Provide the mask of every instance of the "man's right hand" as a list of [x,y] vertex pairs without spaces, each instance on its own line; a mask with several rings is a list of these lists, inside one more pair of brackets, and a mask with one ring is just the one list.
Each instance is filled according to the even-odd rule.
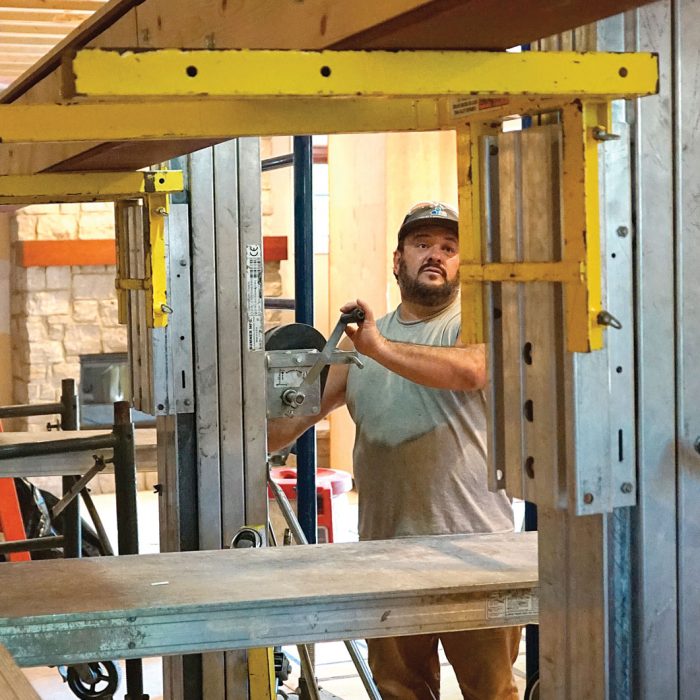
[[386,340],[377,327],[371,307],[364,300],[358,299],[356,301],[346,303],[341,309],[341,313],[349,313],[355,308],[360,308],[364,313],[365,317],[363,321],[356,325],[348,325],[345,331],[346,335],[350,338],[356,350],[360,353],[366,356],[374,359],[381,351],[382,346],[386,343]]

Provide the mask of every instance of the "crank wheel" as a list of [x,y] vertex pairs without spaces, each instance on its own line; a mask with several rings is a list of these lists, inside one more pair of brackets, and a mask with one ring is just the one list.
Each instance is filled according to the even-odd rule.
[[539,700],[540,694],[540,683],[539,672],[537,672],[532,676],[528,680],[524,696],[524,700]]
[[[270,351],[283,350],[315,349],[320,352],[324,348],[326,340],[321,333],[311,326],[306,324],[294,323],[269,329],[265,335],[265,349]],[[321,383],[321,395],[324,389],[329,369],[327,365],[323,370],[320,377]]]
[[115,661],[99,661],[82,664],[80,668],[73,666],[67,667],[67,682],[72,692],[82,700],[88,700],[98,698],[111,698],[116,693],[121,681],[121,669]]

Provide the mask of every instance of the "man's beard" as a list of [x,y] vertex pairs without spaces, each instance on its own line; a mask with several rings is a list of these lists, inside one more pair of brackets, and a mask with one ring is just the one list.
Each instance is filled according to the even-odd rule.
[[405,261],[400,260],[397,279],[404,300],[429,307],[435,307],[445,305],[456,297],[459,287],[459,276],[451,281],[445,278],[443,284],[438,286],[425,284],[419,280],[417,275],[414,279],[409,275]]

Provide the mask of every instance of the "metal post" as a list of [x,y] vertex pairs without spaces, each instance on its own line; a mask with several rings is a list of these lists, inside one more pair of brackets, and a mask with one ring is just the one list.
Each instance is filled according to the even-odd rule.
[[[116,440],[114,451],[114,466],[117,522],[118,532],[118,550],[120,555],[138,554],[138,531],[136,489],[136,476],[134,430],[129,402],[122,401],[114,403],[114,426],[113,430]],[[142,663],[140,659],[126,659],[127,689],[125,700],[148,700],[148,695],[143,694],[143,682]]]
[[[312,140],[310,136],[294,137],[294,208],[295,230],[295,282],[296,322],[314,325],[313,293],[313,221],[312,198]],[[297,510],[300,523],[308,541],[315,544],[317,540],[316,460],[315,429],[311,428],[297,440]]]
[[[538,625],[526,625],[526,677],[528,680],[539,672],[539,629]],[[525,512],[524,527],[525,531],[537,531],[537,508],[535,504],[530,502],[525,502]]]
[[[62,515],[64,538],[63,552],[65,558],[80,558],[82,554],[82,526],[80,514],[80,502],[76,496],[65,509]],[[61,430],[79,430],[79,408],[74,379],[63,379],[61,386],[62,390],[60,399],[61,407]],[[69,493],[75,482],[75,476],[62,476],[62,488],[64,496]]]

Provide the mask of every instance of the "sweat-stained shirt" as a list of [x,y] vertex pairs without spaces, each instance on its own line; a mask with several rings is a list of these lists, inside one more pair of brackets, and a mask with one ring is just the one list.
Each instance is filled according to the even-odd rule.
[[[392,372],[363,355],[364,368],[350,367],[347,385],[347,405],[357,427],[353,457],[355,478],[359,496],[359,533],[362,540],[441,534],[503,532],[513,530],[512,506],[504,491],[490,492],[487,486],[485,398],[483,391],[452,391],[424,387]],[[376,322],[381,333],[390,340],[432,346],[454,347],[460,328],[460,305],[458,300],[431,318],[407,322],[400,319],[400,306]]]

